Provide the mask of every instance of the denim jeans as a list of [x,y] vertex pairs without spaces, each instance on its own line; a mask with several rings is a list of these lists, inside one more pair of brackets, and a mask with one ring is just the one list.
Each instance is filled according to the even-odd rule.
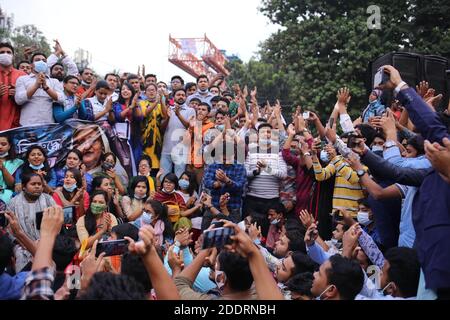
[[171,154],[161,154],[160,167],[162,170],[163,168],[164,174],[161,176],[161,180],[167,174],[172,172],[172,171],[174,167],[175,174],[177,175],[178,179],[186,169],[186,165],[185,163],[179,164],[175,164],[172,158]]

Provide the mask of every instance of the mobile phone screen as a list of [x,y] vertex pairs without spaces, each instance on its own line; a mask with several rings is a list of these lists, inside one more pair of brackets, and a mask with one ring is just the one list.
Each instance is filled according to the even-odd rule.
[[40,212],[36,212],[36,229],[39,230],[40,230],[41,226],[42,219],[43,215],[43,211],[38,211]]
[[128,251],[128,241],[124,239],[119,239],[121,240],[114,240],[101,242],[97,243],[96,252],[96,257],[97,257],[103,252],[105,252],[105,257],[110,256],[121,255]]
[[212,248],[213,247],[222,248],[227,244],[231,244],[232,240],[231,242],[230,236],[235,234],[234,233],[234,229],[227,227],[221,227],[209,230],[205,230],[203,233],[203,244],[202,249]]
[[73,224],[74,222],[75,210],[75,206],[69,206],[63,208],[64,218],[64,224]]

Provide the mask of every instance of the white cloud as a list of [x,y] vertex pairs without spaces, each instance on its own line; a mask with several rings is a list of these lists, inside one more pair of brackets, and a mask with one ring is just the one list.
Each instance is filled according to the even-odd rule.
[[125,1],[111,0],[80,0],[74,1],[42,0],[38,1],[26,0],[2,0],[2,8],[15,15],[15,25],[34,24],[45,34],[48,40],[59,39],[66,51],[73,53],[78,47],[90,51],[93,57],[93,68],[101,74],[116,69],[137,73],[137,65],[145,64],[147,72],[156,73],[161,80],[168,81],[173,74],[180,74],[187,79],[192,78],[168,62],[169,33],[176,37],[201,37],[206,33],[209,39],[219,48],[238,55],[246,62],[258,49],[258,44],[278,28],[269,24],[268,19],[257,10],[261,0],[195,0],[187,1],[175,0],[169,1],[129,0]]

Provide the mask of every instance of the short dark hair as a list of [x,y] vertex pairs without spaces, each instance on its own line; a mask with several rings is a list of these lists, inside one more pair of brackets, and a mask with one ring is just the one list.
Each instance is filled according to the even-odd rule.
[[288,250],[289,251],[294,251],[292,252],[298,251],[302,251],[300,252],[306,253],[306,247],[304,241],[304,234],[298,230],[294,229],[296,230],[287,230],[285,236],[289,239]]
[[357,201],[358,203],[359,204],[360,204],[368,208],[371,208],[371,206],[369,202],[367,197],[363,198],[362,198]]
[[209,92],[212,88],[216,88],[220,91],[219,92],[221,91],[219,87],[220,86],[214,85],[213,85],[209,87]]
[[361,124],[357,125],[354,127],[360,130],[363,137],[366,138],[366,143],[367,145],[371,145],[377,133],[376,129],[374,128],[370,125],[366,123]]
[[225,102],[227,105],[228,108],[230,104],[230,101],[227,99],[223,97],[221,97],[219,101]]
[[50,68],[50,72],[52,72],[54,67],[59,66],[61,66],[64,70],[64,65],[62,63],[58,62],[57,62]]
[[75,79],[79,82],[77,83],[80,83],[79,79],[77,79],[79,78],[73,75],[69,75],[67,76],[63,79],[63,83],[66,84],[70,81],[70,80]]
[[93,69],[89,67],[84,67],[86,68],[81,69],[79,73],[81,75],[85,72],[83,71],[89,70],[93,71]]
[[11,49],[14,56],[15,51],[13,46],[10,43],[6,42],[1,42],[0,44],[0,48],[6,47],[7,48]]
[[104,89],[108,90],[110,89],[108,84],[105,80],[101,80],[97,82],[95,90],[98,91],[96,90]]
[[59,234],[56,238],[52,253],[52,258],[56,265],[56,271],[64,271],[66,267],[70,264],[74,256],[78,250],[75,244],[75,240],[67,236]]
[[147,74],[146,76],[145,74],[144,80],[146,80],[151,77],[155,78],[157,81],[157,76],[154,74]]
[[173,96],[175,96],[177,92],[182,91],[186,94],[186,90],[184,88],[181,88],[174,90],[172,93]]
[[150,293],[153,287],[149,276],[141,257],[133,254],[129,252],[123,254],[121,261],[121,274],[129,277],[134,279],[138,283],[141,285],[146,293]]
[[294,251],[291,256],[295,266],[294,268],[293,275],[305,272],[310,272],[312,273],[318,270],[319,266],[318,264],[311,259],[308,255],[303,252],[299,251]]
[[107,73],[104,78],[104,80],[108,80],[106,79],[110,76],[113,76],[117,78],[118,80],[120,78],[119,75],[118,75],[114,73]]
[[267,127],[271,129],[273,129],[272,125],[271,125],[268,123],[261,123],[258,127],[258,131],[257,129],[258,133],[259,133],[259,132],[262,128]]
[[425,154],[424,145],[424,140],[422,136],[420,135],[414,135],[407,140],[407,145],[411,145],[413,148],[417,150],[418,155],[422,155]]
[[221,110],[217,110],[215,114],[215,116],[216,118],[218,114],[220,114],[224,116],[225,118],[227,115],[227,113]]
[[171,78],[171,82],[176,79],[179,79],[182,85],[184,85],[184,80],[181,76],[177,75],[176,75]]
[[307,296],[312,298],[313,296],[311,292],[311,290],[314,278],[313,273],[309,272],[304,272],[295,275],[289,279],[286,283],[287,288],[292,292]]
[[220,101],[221,97],[219,96],[215,96],[209,101],[213,102],[217,102]]
[[185,88],[186,91],[190,89],[190,88],[196,86],[194,87],[198,86],[195,84],[197,83],[190,82],[186,83],[184,88]]
[[124,239],[125,236],[132,238],[134,241],[138,241],[139,236],[138,235],[139,230],[137,227],[130,223],[124,223],[114,226],[111,230],[111,232],[113,232],[117,235],[117,239]]
[[17,64],[17,70],[19,68],[21,64],[26,63],[26,64],[30,64],[30,61],[26,60],[22,60],[18,63]]
[[224,91],[222,94],[223,97],[228,96],[234,98],[234,96],[231,92],[227,91]]
[[44,53],[40,52],[35,52],[37,53],[34,53],[31,57],[30,61],[32,64],[35,57],[40,55],[45,57],[46,60],[47,58],[47,57]]
[[386,135],[382,132],[378,132],[374,135],[373,140],[375,140],[375,138],[379,138],[383,140],[384,141],[386,141]]
[[284,218],[287,214],[286,209],[280,202],[273,202],[275,203],[271,203],[267,208],[267,214],[269,210],[273,210],[278,213],[283,215]]
[[387,250],[384,256],[389,263],[389,268],[387,272],[389,280],[395,283],[405,298],[416,296],[417,292],[420,274],[420,265],[417,253],[414,249],[405,247],[394,247]]
[[199,98],[193,98],[189,101],[191,102],[195,102],[194,101],[199,103],[200,105],[201,101]]
[[196,80],[197,85],[200,79],[205,79],[208,81],[209,81],[208,77],[206,76],[208,75],[202,74],[198,76]]
[[222,251],[218,256],[218,260],[220,265],[220,269],[224,272],[228,283],[231,289],[240,292],[248,290],[251,286],[253,282],[253,276],[250,269],[249,264],[247,259],[239,255],[239,254],[226,251]]
[[12,160],[16,158],[15,145],[13,144],[12,135],[8,134],[5,132],[0,132],[0,138],[5,138],[8,142],[10,146],[10,149],[7,156],[6,160]]
[[127,76],[127,80],[128,82],[132,80],[137,79],[139,80],[139,77],[135,74],[130,74]]
[[209,113],[211,111],[211,107],[208,103],[202,102],[198,105],[201,106],[206,106],[208,110]]
[[107,272],[96,272],[91,279],[89,286],[85,292],[80,298],[83,300],[146,300],[146,294],[142,285],[138,283],[134,278],[124,275],[120,275]]
[[356,296],[361,290],[363,286],[364,280],[364,275],[360,265],[356,260],[350,259],[344,257],[339,254],[334,254],[336,255],[331,256],[329,260],[331,264],[331,268],[326,269],[326,271],[329,285],[334,285],[337,289],[339,293],[341,300],[353,300]]
[[4,271],[11,261],[11,259],[13,256],[13,244],[11,240],[6,232],[0,231],[0,276]]

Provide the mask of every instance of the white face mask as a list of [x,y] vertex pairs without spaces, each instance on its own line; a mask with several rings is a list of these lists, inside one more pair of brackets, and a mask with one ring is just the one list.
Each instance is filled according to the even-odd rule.
[[321,298],[324,293],[328,291],[331,287],[334,287],[334,285],[331,285],[327,287],[316,299],[317,300],[322,300]]
[[7,157],[9,153],[10,152],[5,152],[0,154],[0,158],[2,158],[2,159]]
[[13,56],[12,55],[7,53],[2,53],[4,54],[0,54],[0,65],[7,67],[8,66],[12,65],[13,60]]
[[357,217],[358,223],[364,226],[365,226],[369,225],[372,221],[369,218],[369,212],[358,211]]
[[[219,290],[223,290],[223,288],[225,285],[225,281],[226,277],[223,271],[217,270],[215,270],[215,279],[214,279],[217,286]],[[220,275],[223,275],[223,280],[219,281],[218,279]]]
[[374,152],[379,152],[379,151],[383,152],[384,150],[385,149],[381,146],[377,145],[373,145],[371,150]]
[[333,238],[332,237],[331,242],[337,249],[340,249],[342,246],[342,242],[341,242],[338,240]]
[[279,223],[280,221],[280,219],[275,219],[271,221],[271,225],[275,225]]

